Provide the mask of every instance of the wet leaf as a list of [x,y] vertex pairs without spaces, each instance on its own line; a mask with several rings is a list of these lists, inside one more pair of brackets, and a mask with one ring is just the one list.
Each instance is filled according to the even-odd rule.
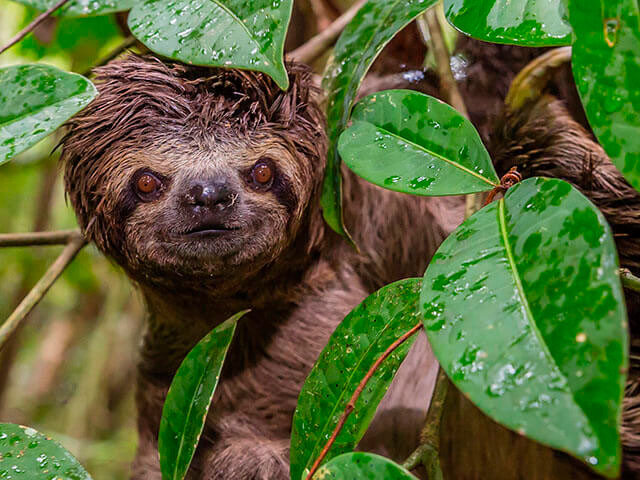
[[361,452],[352,452],[338,456],[320,468],[314,476],[313,480],[369,480],[373,479],[396,480],[417,480],[412,474],[401,466],[386,458],[373,454]]
[[65,72],[50,66],[33,64],[0,68],[0,165],[19,153],[27,149],[54,131],[67,120],[87,105],[97,95],[97,91],[91,82],[83,76]]
[[244,311],[236,314],[214,329],[195,346],[186,357],[175,375],[165,401],[159,432],[158,447],[163,480],[182,480],[186,474],[192,459],[205,423],[212,399],[220,377],[220,373],[238,321],[248,311]]
[[341,35],[334,49],[334,55],[327,68],[323,81],[323,86],[327,92],[328,105],[327,110],[328,133],[330,144],[321,201],[324,218],[331,228],[340,234],[349,237],[342,219],[342,180],[340,172],[340,159],[337,149],[338,139],[346,127],[356,95],[363,78],[384,46],[403,28],[421,13],[438,2],[435,0],[370,0],[360,10]]
[[627,363],[626,311],[618,273],[617,253],[610,229],[600,211],[568,183],[554,179],[531,178],[511,188],[504,199],[487,206],[467,220],[442,244],[425,273],[420,303],[424,316],[424,325],[437,358],[452,381],[485,413],[498,422],[539,442],[575,455],[601,474],[615,476],[619,470],[621,456],[618,430]]
[[254,0],[249,2],[245,0],[146,0],[138,2],[130,13],[128,24],[133,34],[152,51],[164,56],[191,64],[228,67],[259,71],[269,74],[284,91],[288,88],[289,82],[283,59],[284,41],[291,15],[293,0]]
[[12,424],[0,424],[0,479],[21,478],[32,480],[91,480],[90,476],[74,457],[63,447],[55,441],[31,428]]
[[[61,15],[70,16],[101,15],[114,12],[129,10],[134,4],[136,0],[72,0],[59,9]],[[45,11],[54,6],[59,0],[13,0],[19,3],[29,6],[41,11]]]
[[572,65],[575,81],[591,127],[609,156],[631,185],[640,190],[640,104],[640,21],[640,13],[637,0],[571,0],[569,4],[570,17],[575,33],[575,41],[572,51]]
[[406,90],[390,90],[370,95],[357,104],[351,116],[353,124],[340,136],[338,151],[346,165],[358,175],[370,182],[391,190],[418,195],[435,196],[465,194],[491,190],[500,183],[490,157],[473,125],[453,108],[437,99],[417,92]]
[[[417,306],[420,290],[420,279],[407,279],[386,286],[370,296],[351,312],[335,330],[308,377],[302,389],[293,421],[290,460],[291,478],[295,480],[304,478],[330,437],[355,390],[373,364],[391,344],[418,323],[420,317]],[[354,449],[364,434],[381,400],[413,341],[414,336],[399,347],[382,363],[366,386],[325,460]]]
[[444,0],[445,13],[450,23],[465,34],[484,41],[525,46],[562,46],[571,44],[571,27],[566,19],[566,8],[563,0]]

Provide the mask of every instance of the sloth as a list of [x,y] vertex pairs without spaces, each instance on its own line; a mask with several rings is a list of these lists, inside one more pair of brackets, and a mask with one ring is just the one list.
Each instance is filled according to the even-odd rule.
[[[250,308],[250,312],[240,320],[188,479],[278,480],[288,478],[288,442],[293,414],[301,386],[332,331],[347,313],[370,293],[395,280],[422,275],[437,246],[462,219],[463,200],[454,198],[427,199],[401,195],[378,188],[344,171],[345,221],[359,248],[358,252],[324,224],[319,201],[326,160],[327,141],[324,119],[309,68],[293,63],[287,64],[291,86],[285,93],[264,74],[239,70],[197,67],[131,55],[95,70],[99,97],[71,121],[61,146],[66,191],[85,236],[125,271],[145,300],[147,315],[138,371],[137,398],[139,445],[132,469],[133,479],[160,479],[157,439],[162,407],[170,382],[182,359],[201,337],[234,313]],[[437,367],[423,337],[415,346],[395,381],[404,394],[388,394],[365,442],[372,450],[399,458],[416,446]],[[425,375],[402,374],[418,367]]]
[[[236,311],[252,309],[239,323],[188,479],[288,479],[288,441],[298,393],[318,354],[341,319],[371,292],[398,279],[421,275],[440,242],[462,221],[464,205],[460,198],[421,198],[385,191],[344,171],[344,220],[360,250],[356,251],[324,224],[319,203],[328,141],[319,96],[307,67],[289,62],[290,89],[284,93],[264,74],[231,69],[204,68],[131,55],[96,70],[97,99],[69,123],[61,157],[65,173],[65,188],[86,237],[124,270],[144,298],[147,312],[146,329],[140,353],[137,393],[139,444],[132,479],[160,479],[157,438],[162,407],[171,379],[185,355],[201,337]],[[572,182],[602,210],[614,230],[622,265],[640,274],[640,245],[636,239],[639,226],[640,196],[627,184],[591,136],[555,97],[543,96],[514,112],[505,112],[491,130],[488,117],[471,108],[473,122],[479,125],[500,174],[515,166],[526,176],[551,176]],[[536,444],[493,423],[451,388],[443,425],[442,456],[446,478],[521,478],[524,470],[528,479],[595,478],[584,466],[561,453]],[[404,363],[360,447],[402,460],[417,443],[437,366],[422,336]],[[631,372],[625,400],[623,441],[626,476],[640,470],[639,375],[632,348]],[[636,339],[635,313],[640,302],[626,291],[632,335]],[[469,76],[462,84],[468,105],[485,84],[471,85]],[[523,65],[532,52],[500,46]],[[481,96],[494,110],[506,91]],[[483,70],[489,76],[497,74],[491,66]],[[482,70],[482,51],[475,48]]]

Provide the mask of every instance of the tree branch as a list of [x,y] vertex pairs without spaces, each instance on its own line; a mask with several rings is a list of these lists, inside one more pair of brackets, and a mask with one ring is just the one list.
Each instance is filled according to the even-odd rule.
[[0,352],[6,341],[25,319],[28,315],[42,299],[51,287],[87,242],[82,236],[73,236],[61,254],[37,283],[22,301],[15,310],[0,328]]
[[422,328],[422,323],[419,322],[387,348],[371,367],[359,384],[349,401],[345,409],[332,434],[307,475],[306,480],[311,480],[332,446],[347,420],[349,416],[355,408],[355,404],[368,382],[382,363],[391,353]]
[[356,3],[324,30],[299,47],[287,54],[287,59],[309,64],[318,58],[334,44],[344,29],[351,21],[361,7],[365,4],[367,0],[360,0]]
[[428,476],[429,480],[433,480],[442,479],[442,475],[439,458],[440,442],[440,431],[441,421],[444,409],[443,409],[448,389],[448,380],[444,371],[440,367],[438,374],[427,416],[424,428],[421,434],[421,439],[420,444],[412,454],[407,459],[403,464],[403,467],[408,470],[412,470],[416,468],[420,465],[424,465],[428,472]]
[[43,232],[0,234],[0,247],[23,247],[30,246],[53,245],[66,245],[72,240],[83,237],[79,230],[67,230],[65,231]]
[[1,54],[10,48],[21,40],[34,30],[44,21],[52,15],[55,11],[59,9],[66,4],[70,0],[60,0],[46,11],[40,15],[33,21],[17,34],[12,38],[0,49],[0,54]]
[[620,276],[622,283],[623,287],[636,292],[640,292],[640,278],[636,277],[629,269],[625,268],[620,268]]

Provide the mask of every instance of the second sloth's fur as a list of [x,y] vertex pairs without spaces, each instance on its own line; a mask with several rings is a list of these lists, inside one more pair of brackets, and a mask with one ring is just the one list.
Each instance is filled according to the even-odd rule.
[[[307,67],[289,64],[291,88],[283,93],[267,76],[257,73],[166,64],[154,58],[130,56],[97,70],[98,98],[72,121],[63,148],[66,189],[86,235],[105,253],[119,263],[143,293],[148,309],[148,327],[142,348],[138,393],[140,443],[133,478],[149,480],[159,479],[157,436],[162,406],[171,378],[184,355],[205,333],[238,310],[252,309],[240,322],[189,478],[194,479],[275,480],[288,478],[288,444],[291,420],[301,385],[327,339],[340,320],[372,291],[397,279],[421,275],[432,253],[462,217],[461,199],[423,199],[386,192],[345,173],[345,220],[362,253],[358,254],[324,224],[319,204],[327,144],[324,121]],[[185,237],[193,222],[179,201],[188,180],[222,174],[236,193],[227,218],[237,230],[217,241],[195,241]],[[403,387],[416,393],[389,397],[366,443],[381,452],[403,454],[402,445],[394,444],[392,431],[404,438],[405,448],[412,448],[423,417],[430,381],[427,375],[417,382],[410,377]],[[141,170],[153,171],[163,182],[158,196],[150,201],[140,201],[131,182]],[[271,163],[276,173],[270,189],[261,189],[247,181],[247,171],[262,158]],[[426,373],[433,365],[422,341],[422,352],[414,357]],[[398,433],[400,419],[409,429]]]

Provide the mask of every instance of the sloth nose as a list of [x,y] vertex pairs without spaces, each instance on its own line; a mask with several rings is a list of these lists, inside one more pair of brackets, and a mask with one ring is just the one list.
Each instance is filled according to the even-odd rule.
[[197,181],[188,186],[184,198],[187,204],[193,207],[203,207],[209,209],[217,209],[222,210],[233,204],[234,198],[235,197],[227,182],[222,180],[214,180],[206,182]]

